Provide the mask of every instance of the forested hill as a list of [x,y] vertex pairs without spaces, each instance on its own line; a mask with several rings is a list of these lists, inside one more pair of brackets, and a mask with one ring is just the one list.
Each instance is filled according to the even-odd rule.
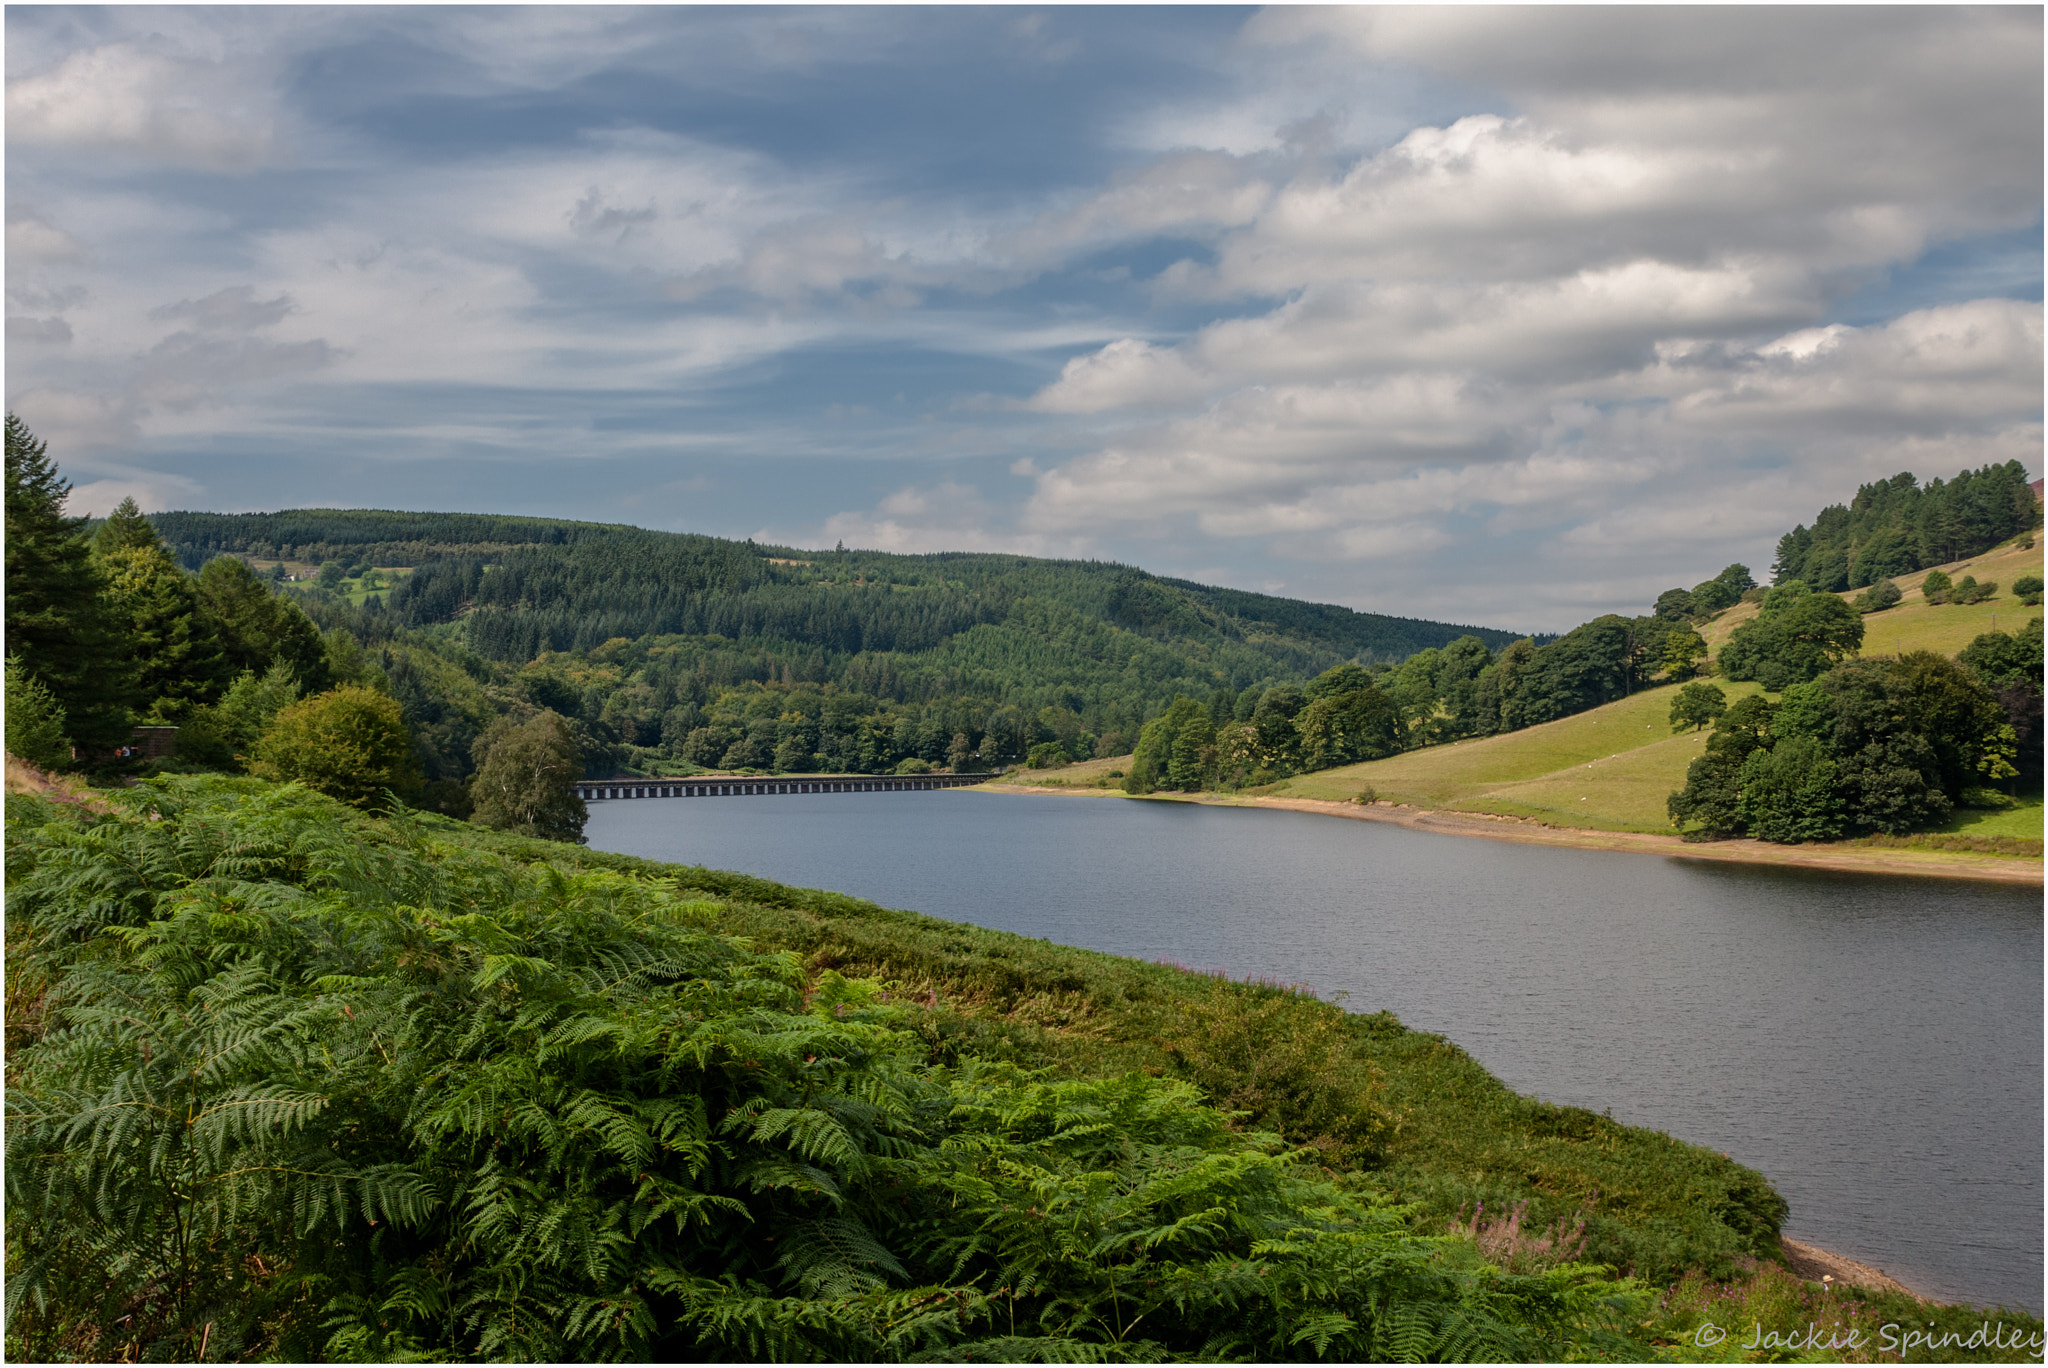
[[1797,580],[1813,591],[1839,592],[1977,555],[2038,523],[2037,498],[2022,463],[2014,461],[1959,472],[1951,481],[1933,477],[1923,487],[1909,471],[1860,487],[1849,505],[1835,504],[1820,511],[1810,527],[1802,524],[1781,538],[1772,569],[1776,584]]
[[262,514],[164,513],[150,519],[181,561],[193,570],[223,552],[262,562],[411,568],[380,602],[395,626],[418,627],[461,620],[468,646],[487,658],[520,663],[547,651],[587,650],[608,640],[656,635],[717,636],[809,646],[842,653],[930,651],[980,624],[1003,624],[1035,611],[1198,648],[1211,663],[1208,682],[1244,685],[1275,675],[1309,675],[1343,660],[1390,663],[1471,634],[1497,649],[1517,633],[1377,614],[1158,577],[1123,565],[978,553],[906,556],[864,551],[813,552],[613,525],[488,515],[311,509]]

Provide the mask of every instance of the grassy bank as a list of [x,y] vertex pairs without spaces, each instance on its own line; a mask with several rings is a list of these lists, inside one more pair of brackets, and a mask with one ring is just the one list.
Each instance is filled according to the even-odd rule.
[[[1667,685],[1579,714],[1515,732],[1414,751],[1394,757],[1300,776],[1267,790],[1275,795],[1341,801],[1371,787],[1381,799],[1408,805],[1533,818],[1554,824],[1596,830],[1669,832],[1665,798],[1684,784],[1686,768],[1704,749],[1705,732],[1672,733],[1667,718],[1677,685]],[[1721,682],[1731,701],[1758,691],[1756,684]]]

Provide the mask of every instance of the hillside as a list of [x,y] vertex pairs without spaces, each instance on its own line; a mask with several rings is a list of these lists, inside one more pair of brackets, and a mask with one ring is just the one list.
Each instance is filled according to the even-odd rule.
[[[1665,799],[1684,784],[1688,765],[1705,749],[1706,731],[1672,734],[1667,717],[1678,684],[1667,684],[1564,718],[1506,733],[1416,749],[1386,758],[1307,773],[1254,791],[1266,797],[1344,802],[1369,789],[1379,800],[1413,807],[1518,817],[1560,827],[1597,831],[1670,833]],[[2042,573],[2043,549],[2019,545],[2024,537],[1968,560],[1940,567],[1954,579],[1966,573],[2001,584],[1998,596],[1974,605],[1927,605],[1917,584],[1926,571],[1917,572],[1899,605],[1865,618],[1867,656],[1928,649],[1952,657],[1983,632],[2015,629],[2042,610],[2021,605],[2009,591],[2015,577]],[[2044,810],[2038,797],[2006,812],[1963,811],[1941,829],[1944,834],[2042,839]],[[1053,771],[1019,773],[1007,782],[1067,789],[1113,789],[1130,758],[1118,757]],[[1701,625],[1701,634],[1715,650],[1758,611],[1754,602],[1737,605]],[[1756,683],[1715,679],[1731,702],[1760,691]]]
[[311,509],[268,514],[163,513],[150,519],[172,557],[190,569],[232,555],[284,589],[339,646],[335,676],[386,689],[401,702],[428,780],[446,785],[468,781],[474,743],[498,718],[545,706],[574,722],[587,775],[689,773],[704,768],[884,772],[902,765],[1000,765],[1050,741],[1081,757],[1129,749],[1143,724],[1181,695],[1208,699],[1308,680],[1338,664],[1389,665],[1469,637],[1501,648],[1517,634],[1199,585],[1111,563],[968,553],[905,556],[840,549],[818,552],[610,525],[481,515]]
[[613,525],[465,514],[420,514],[366,510],[291,510],[272,514],[162,513],[150,519],[181,561],[192,568],[222,552],[304,573],[329,560],[414,572],[397,580],[382,606],[405,627],[464,621],[471,648],[493,658],[522,661],[542,652],[587,649],[612,638],[676,634],[783,640],[838,652],[935,650],[977,626],[1010,624],[1025,600],[1058,605],[1087,622],[1200,650],[1214,668],[1310,672],[1341,660],[1395,661],[1470,633],[1498,649],[1518,633],[1371,613],[1160,577],[1116,563],[973,553],[906,555],[851,550],[811,551]]
[[[2010,590],[2014,580],[2025,574],[2042,575],[2045,551],[2037,535],[2025,535],[1976,556],[1936,567],[1955,580],[1966,574],[2001,585],[1998,595],[1977,604],[1927,604],[1919,586],[1930,570],[1919,570],[1898,576],[1895,581],[1903,596],[1900,604],[1865,617],[1864,655],[1890,654],[1923,649],[1953,656],[1978,635],[1993,630],[2014,630],[2043,609],[2020,604]],[[1745,602],[1724,612],[1700,629],[1711,650],[1718,651],[1738,627],[1755,617],[1759,605]],[[1853,603],[1861,590],[1842,591],[1837,597]]]
[[[1665,718],[1678,685],[1665,685],[1582,714],[1509,734],[1405,753],[1391,758],[1297,777],[1271,790],[1282,796],[1346,800],[1369,786],[1384,800],[1429,807],[1527,817],[1555,825],[1599,830],[1670,831],[1663,801],[1684,784],[1687,766],[1704,748],[1705,732],[1671,733]],[[1918,571],[1900,604],[1865,618],[1865,655],[1929,650],[1952,657],[1983,632],[2015,629],[2042,610],[2019,604],[2008,588],[2018,575],[2043,573],[2043,548],[2037,543],[2027,548],[2012,542],[1966,561],[1940,567],[1954,578],[1966,573],[2001,584],[1999,595],[1976,605],[1928,605],[1918,588]],[[2042,838],[2042,808],[2039,800],[2005,814],[1964,812],[1948,827],[1957,833]],[[1718,650],[1739,625],[1754,618],[1758,605],[1746,602],[1721,614],[1700,629],[1710,648]],[[1715,680],[1732,701],[1758,691],[1757,684]]]

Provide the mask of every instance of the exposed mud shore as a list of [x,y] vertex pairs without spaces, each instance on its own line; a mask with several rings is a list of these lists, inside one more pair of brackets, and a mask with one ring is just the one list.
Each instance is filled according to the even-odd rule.
[[[1618,851],[1678,858],[1893,875],[1967,879],[2035,886],[2043,884],[2043,861],[1942,851],[1835,845],[1785,846],[1747,839],[1691,844],[1674,835],[1567,828],[1519,818],[1411,807],[1383,802],[1366,804],[1298,798],[1176,794],[1151,796],[1154,801],[1198,802],[1210,805],[1275,808],[1359,820],[1384,822],[1433,833],[1594,850]],[[1087,797],[1126,797],[1114,791],[993,783],[978,787],[990,792]]]

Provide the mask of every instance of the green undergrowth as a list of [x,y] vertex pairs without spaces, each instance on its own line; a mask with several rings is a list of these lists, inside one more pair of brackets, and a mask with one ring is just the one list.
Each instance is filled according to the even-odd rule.
[[2040,1362],[2044,1338],[2041,1320],[2028,1314],[1925,1302],[1903,1293],[1803,1281],[1778,1264],[1745,1264],[1734,1276],[1719,1280],[1693,1272],[1653,1300],[1643,1333],[1659,1359],[1682,1362],[1749,1363],[1785,1362],[1926,1363]]
[[791,888],[764,879],[579,850],[569,859],[610,868],[654,872],[728,901],[721,923],[766,945],[795,950],[812,969],[882,977],[929,1004],[919,1027],[937,1048],[1091,1075],[1136,1070],[1193,1081],[1215,1101],[1322,1153],[1333,1166],[1365,1171],[1399,1200],[1418,1203],[1430,1224],[1480,1200],[1492,1206],[1530,1198],[1532,1221],[1588,1212],[1588,1257],[1660,1282],[1694,1266],[1725,1273],[1740,1256],[1772,1255],[1785,1204],[1760,1175],[1715,1152],[1581,1109],[1516,1095],[1447,1038],[1405,1028],[1390,1013],[1356,1014],[1284,986],[1244,983],[889,909],[843,895]]
[[[1645,1286],[1728,1276],[1774,1259],[1785,1204],[1756,1172],[1667,1135],[1512,1094],[1448,1040],[1290,990],[1083,951],[753,878],[504,836],[436,817],[368,818],[294,787],[171,776],[110,797],[105,815],[8,797],[8,1341],[11,1358],[745,1358],[1082,1360],[1642,1357]],[[1451,1228],[1480,1207],[1576,1235],[1569,1256],[1486,1263],[1485,1243]]]

